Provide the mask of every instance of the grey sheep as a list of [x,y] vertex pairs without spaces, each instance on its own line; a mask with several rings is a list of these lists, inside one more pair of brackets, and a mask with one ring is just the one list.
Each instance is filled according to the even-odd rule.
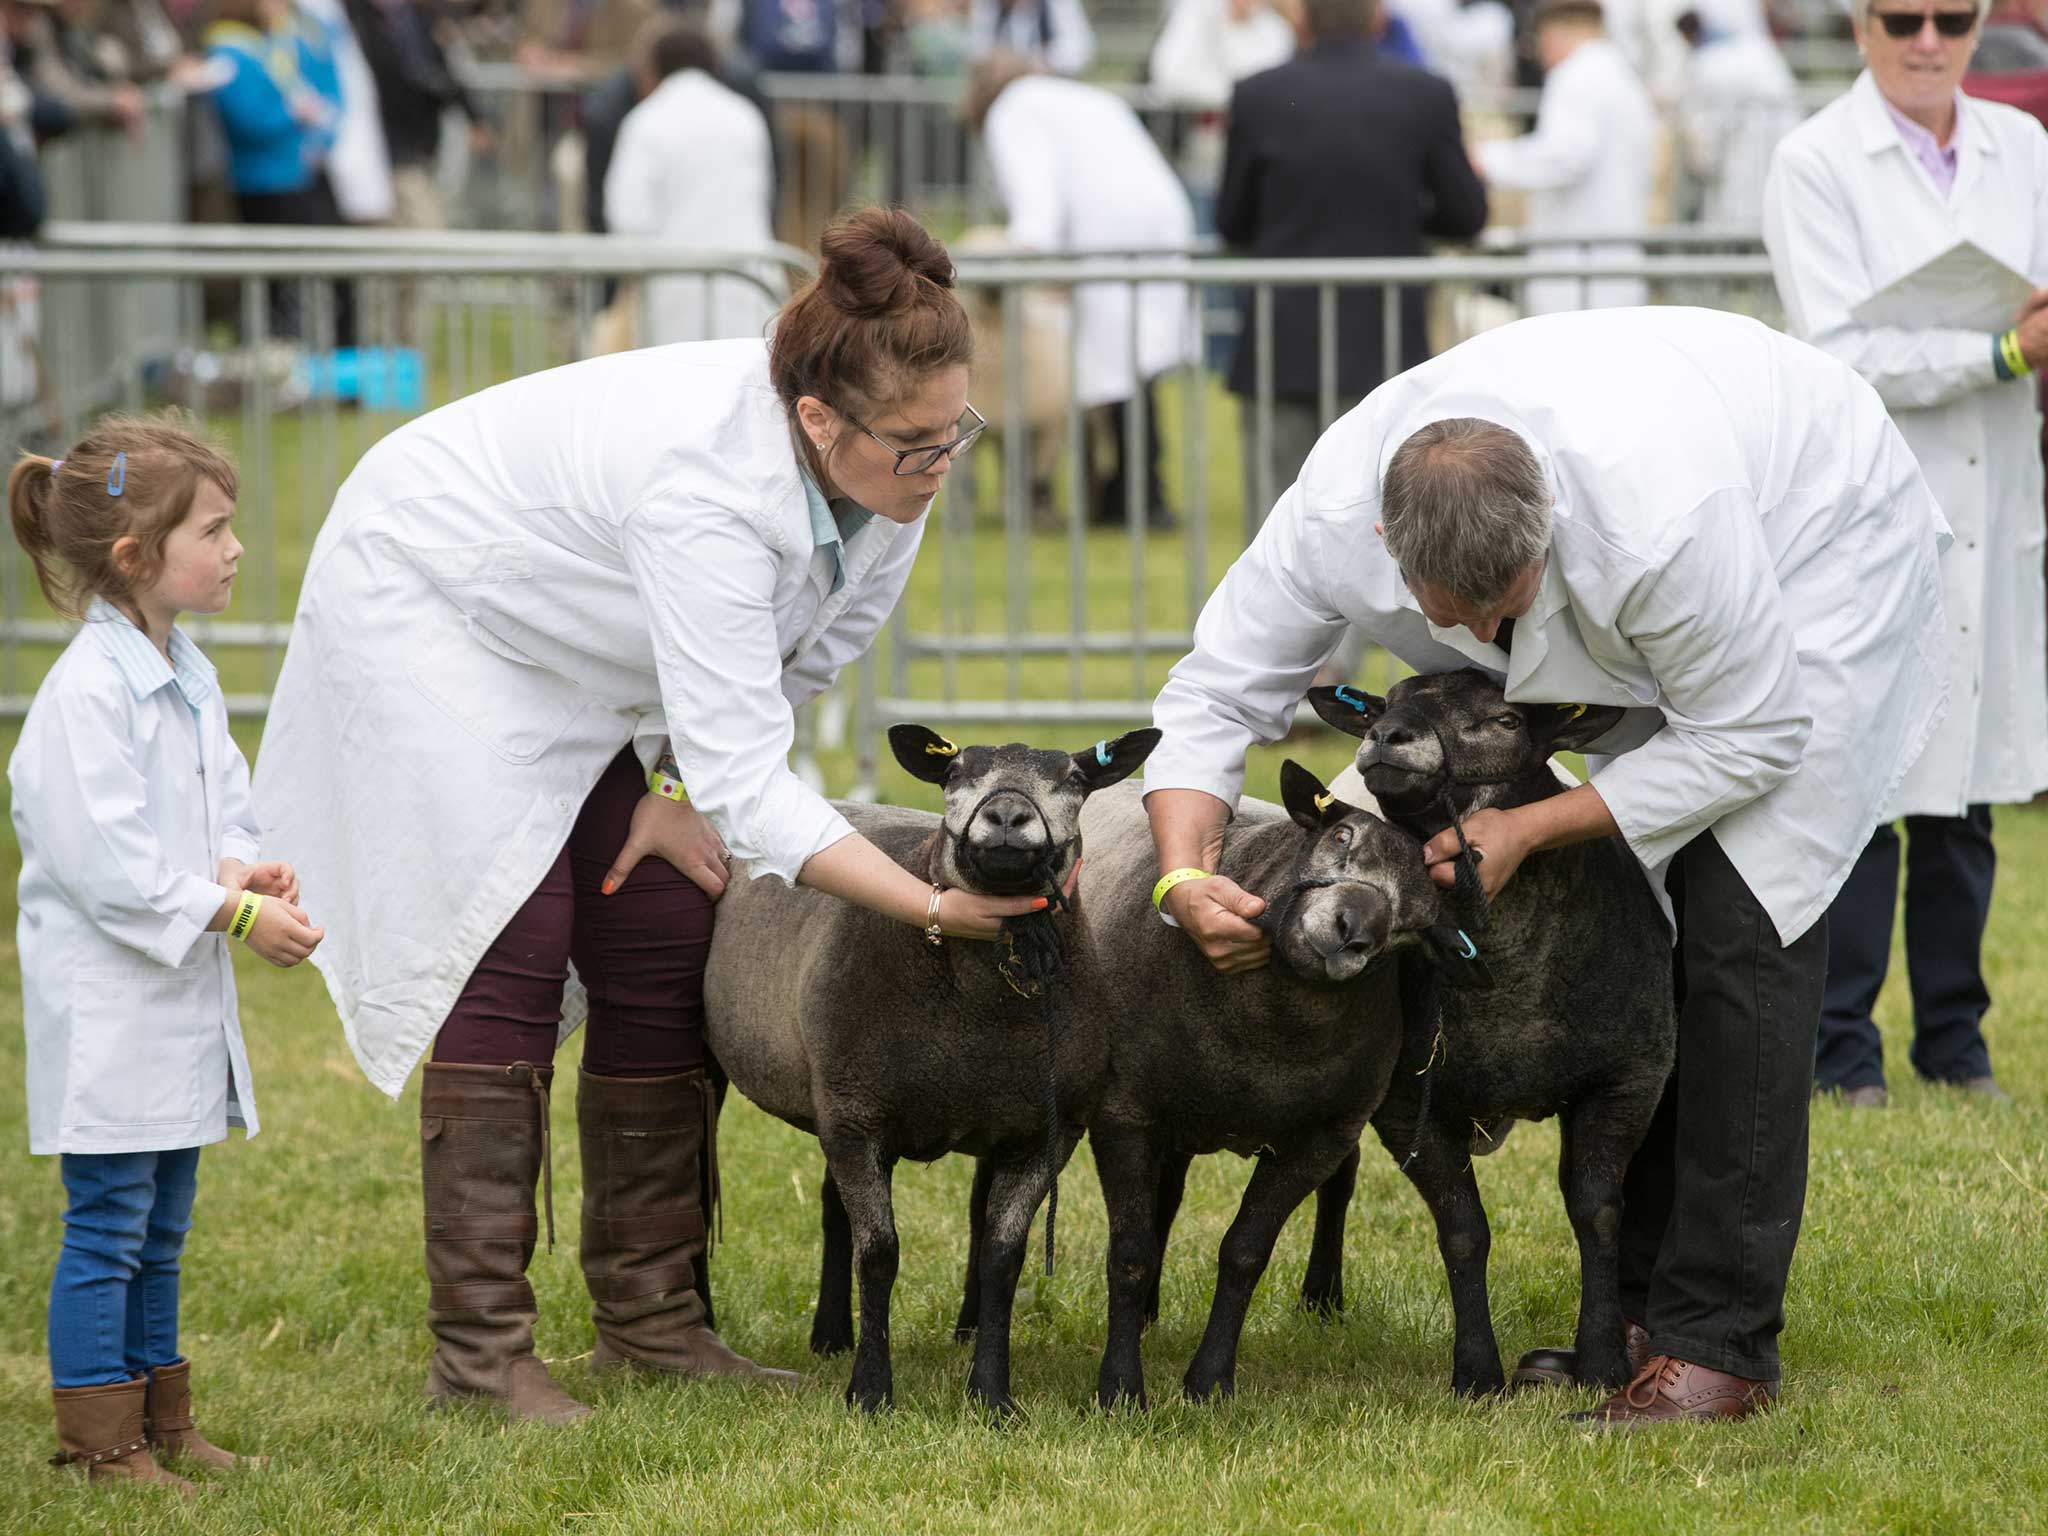
[[1267,900],[1276,964],[1254,974],[1220,977],[1187,939],[1162,925],[1146,899],[1157,868],[1151,833],[1139,794],[1130,789],[1093,800],[1081,821],[1092,851],[1081,878],[1094,991],[1119,1023],[1109,1042],[1109,1075],[1090,1132],[1109,1219],[1109,1329],[1096,1392],[1101,1406],[1146,1402],[1139,1343],[1163,1245],[1156,1225],[1163,1167],[1188,1155],[1231,1150],[1258,1162],[1221,1250],[1217,1284],[1203,1340],[1183,1380],[1195,1401],[1233,1390],[1237,1350],[1247,1306],[1287,1216],[1354,1149],[1367,1118],[1385,1091],[1400,1047],[1402,1009],[1392,957],[1426,937],[1449,965],[1459,949],[1443,898],[1422,869],[1419,844],[1368,813],[1337,801],[1310,772],[1289,761],[1281,774],[1286,817],[1248,801],[1225,839],[1220,870]]
[[[1617,1238],[1624,1175],[1658,1105],[1674,1060],[1676,1030],[1670,928],[1637,861],[1618,837],[1530,854],[1491,905],[1482,945],[1496,985],[1491,991],[1438,988],[1440,1033],[1410,1027],[1393,1088],[1373,1116],[1374,1129],[1422,1194],[1435,1220],[1455,1315],[1453,1389],[1463,1395],[1505,1387],[1485,1286],[1490,1234],[1472,1165],[1473,1152],[1491,1150],[1511,1121],[1561,1117],[1560,1187],[1580,1251],[1581,1295],[1574,1351],[1558,1351],[1533,1378],[1618,1388],[1630,1375],[1618,1286]],[[1424,842],[1480,808],[1521,806],[1563,791],[1547,762],[1553,753],[1585,748],[1614,726],[1623,712],[1613,708],[1510,703],[1489,673],[1467,670],[1403,680],[1383,699],[1347,687],[1310,692],[1321,718],[1362,739],[1356,766],[1390,822]],[[1330,1219],[1341,1245],[1342,1207]]]
[[[1011,921],[1008,937],[1021,941],[1023,962],[1064,953],[1065,972],[1020,968],[1019,944],[948,940],[935,948],[915,928],[801,886],[735,877],[721,902],[706,974],[707,1039],[729,1079],[750,1101],[819,1139],[828,1166],[824,1190],[826,1249],[812,1343],[822,1354],[852,1345],[849,1255],[860,1284],[860,1327],[847,1401],[871,1412],[892,1401],[889,1301],[899,1254],[891,1203],[891,1173],[899,1158],[928,1161],[952,1152],[974,1154],[989,1166],[986,1228],[979,1268],[979,1328],[969,1392],[991,1410],[1010,1408],[1009,1321],[1032,1215],[1096,1109],[1107,1068],[1109,1017],[1082,994],[1091,941],[1078,890],[1071,908]],[[921,879],[993,895],[1059,890],[1081,855],[1081,806],[1093,792],[1132,773],[1157,744],[1159,733],[1146,728],[1073,754],[1019,745],[956,747],[922,726],[894,726],[888,734],[898,762],[945,792],[944,816],[904,808],[842,804],[853,827]],[[1048,1037],[1056,1041],[1056,1154],[1049,1159],[1046,1086]]]

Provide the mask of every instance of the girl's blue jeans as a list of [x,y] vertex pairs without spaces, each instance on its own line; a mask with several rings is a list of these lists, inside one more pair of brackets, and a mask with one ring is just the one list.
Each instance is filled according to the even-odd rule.
[[48,1331],[52,1376],[56,1388],[76,1388],[116,1383],[178,1360],[178,1317],[181,1250],[190,1226],[200,1148],[105,1154],[64,1154],[59,1161],[68,1201],[62,1247],[51,1290]]

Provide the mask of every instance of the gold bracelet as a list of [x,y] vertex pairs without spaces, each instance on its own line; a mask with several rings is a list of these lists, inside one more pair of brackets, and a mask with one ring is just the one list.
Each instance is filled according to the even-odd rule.
[[940,907],[945,888],[935,882],[932,887],[932,894],[928,903],[925,926],[923,931],[926,941],[934,947],[942,946],[943,936],[940,925]]

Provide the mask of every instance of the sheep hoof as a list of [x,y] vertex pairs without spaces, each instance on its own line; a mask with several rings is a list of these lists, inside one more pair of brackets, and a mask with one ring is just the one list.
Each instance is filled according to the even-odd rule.
[[1124,1409],[1140,1413],[1149,1412],[1149,1404],[1141,1383],[1134,1386],[1119,1382],[1112,1384],[1106,1384],[1098,1388],[1097,1401],[1102,1412],[1114,1414]]
[[1011,1395],[1007,1391],[991,1392],[970,1384],[969,1391],[970,1399],[992,1420],[999,1423],[1006,1423],[1019,1417],[1019,1411]]
[[1191,1373],[1184,1381],[1184,1394],[1191,1403],[1202,1404],[1220,1401],[1234,1396],[1234,1374],[1206,1380]]
[[1344,1308],[1344,1298],[1342,1284],[1341,1279],[1328,1283],[1305,1281],[1299,1303],[1301,1311],[1322,1320],[1334,1320],[1342,1315]]
[[953,1332],[953,1339],[956,1344],[969,1344],[975,1340],[979,1325],[975,1321],[964,1319],[956,1323]]
[[850,1330],[843,1330],[835,1326],[816,1324],[812,1330],[809,1346],[812,1353],[823,1358],[831,1358],[851,1351],[854,1346],[854,1340]]
[[878,1386],[863,1386],[857,1382],[849,1384],[845,1395],[848,1406],[872,1415],[893,1407],[893,1392],[891,1383],[885,1382]]
[[1506,1389],[1506,1378],[1497,1363],[1490,1373],[1455,1373],[1452,1385],[1453,1393],[1461,1398],[1476,1399],[1503,1394]]

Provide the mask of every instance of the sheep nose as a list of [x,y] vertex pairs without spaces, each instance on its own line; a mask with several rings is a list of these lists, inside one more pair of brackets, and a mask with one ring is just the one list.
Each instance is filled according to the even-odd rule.
[[1026,797],[1014,794],[1004,794],[994,797],[982,807],[978,818],[984,830],[984,838],[988,841],[1010,847],[1034,846],[1042,842],[1037,809]]
[[1366,739],[1380,747],[1392,747],[1412,744],[1420,739],[1418,732],[1404,720],[1398,717],[1388,716],[1375,723],[1370,729]]

